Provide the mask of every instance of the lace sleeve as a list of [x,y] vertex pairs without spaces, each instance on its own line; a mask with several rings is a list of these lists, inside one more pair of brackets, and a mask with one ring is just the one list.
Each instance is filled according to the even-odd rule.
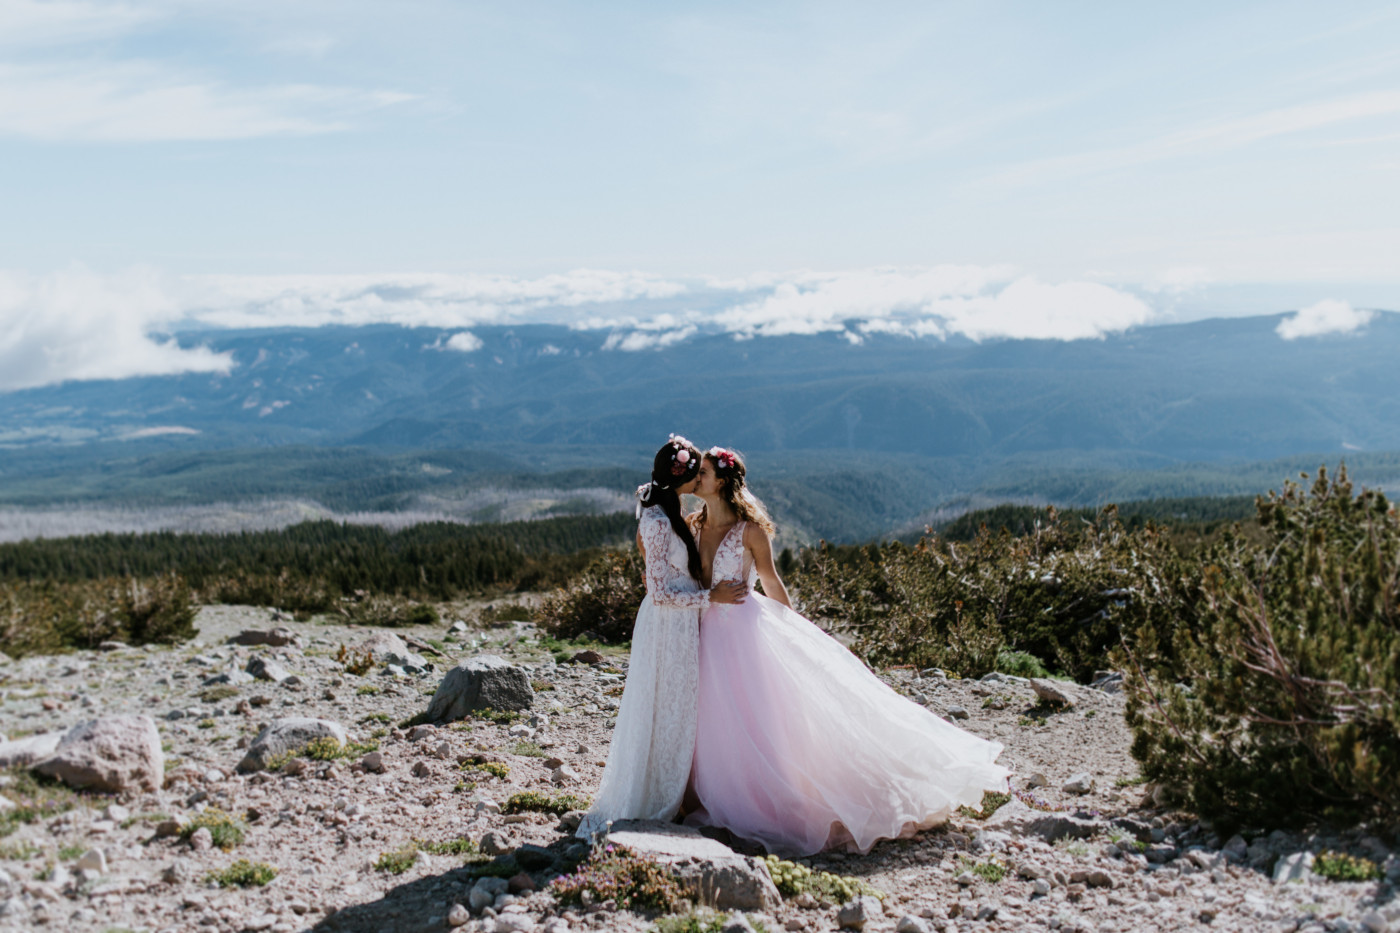
[[678,569],[671,561],[671,548],[684,548],[683,543],[677,537],[661,509],[655,507],[642,510],[640,531],[645,551],[645,572],[647,589],[655,605],[673,608],[689,608],[702,609],[709,605],[709,592],[699,589],[697,583],[686,573]]

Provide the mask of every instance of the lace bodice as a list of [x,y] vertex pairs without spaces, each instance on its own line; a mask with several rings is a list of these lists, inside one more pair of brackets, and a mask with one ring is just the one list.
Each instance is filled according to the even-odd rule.
[[672,608],[705,609],[709,604],[709,595],[689,574],[687,549],[675,533],[660,506],[642,509],[640,521],[640,533],[645,552],[645,573],[647,590],[655,605]]
[[745,549],[743,541],[747,522],[739,521],[726,534],[718,546],[714,557],[711,576],[713,582],[742,580],[746,582],[751,590],[755,581],[756,573],[751,553]]

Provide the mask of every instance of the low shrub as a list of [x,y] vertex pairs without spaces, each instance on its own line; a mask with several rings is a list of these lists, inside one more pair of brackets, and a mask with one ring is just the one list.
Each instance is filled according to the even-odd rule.
[[246,837],[247,824],[234,818],[219,808],[211,807],[198,813],[180,829],[180,837],[187,841],[198,829],[207,828],[210,832],[213,844],[226,852],[243,843]]
[[0,838],[11,835],[23,824],[29,824],[55,816],[73,809],[81,799],[78,794],[57,780],[38,775],[22,767],[3,772],[7,780],[0,788],[0,793],[14,805],[0,811]]
[[345,672],[357,676],[362,676],[374,668],[376,664],[376,660],[372,652],[368,649],[359,650],[349,649],[341,643],[333,659],[340,664]]
[[417,862],[419,850],[416,844],[410,843],[396,850],[380,854],[373,866],[375,870],[397,875],[406,872]]
[[362,598],[344,601],[339,605],[339,612],[354,624],[382,627],[399,627],[425,625],[436,625],[440,621],[438,611],[432,606],[393,596],[368,595]]
[[1220,824],[1222,833],[1242,825],[1279,826],[1319,817],[1345,823],[1375,817],[1392,822],[1400,813],[1400,594],[1400,517],[1380,492],[1354,494],[1344,468],[1332,479],[1323,469],[1308,489],[1293,483],[1257,502],[1264,543],[1257,550],[1227,536],[1204,555],[1195,614],[1154,612],[1125,627],[1120,663],[1126,672],[1127,720],[1133,731],[1132,751],[1146,778],[1177,790],[1182,804]]
[[536,792],[522,792],[511,796],[502,811],[507,815],[525,812],[542,812],[557,815],[562,815],[572,810],[586,810],[590,803],[588,799],[566,794],[553,796]]
[[1372,860],[1339,852],[1327,850],[1316,855],[1312,868],[1315,874],[1332,881],[1366,881],[1379,879],[1383,874],[1382,868]]
[[222,887],[244,887],[263,886],[271,882],[278,875],[278,869],[266,863],[260,862],[256,863],[241,859],[220,871],[211,871],[206,878]]
[[765,863],[777,889],[785,897],[797,897],[807,892],[817,899],[844,903],[858,896],[867,895],[883,899],[886,895],[857,878],[813,870],[801,864],[780,859],[773,854],[765,857]]
[[992,884],[998,883],[1006,877],[1009,872],[1009,867],[1005,862],[995,856],[982,861],[976,862],[965,858],[961,860],[962,868],[976,876]]
[[545,598],[536,613],[536,621],[545,633],[557,639],[592,638],[602,642],[613,643],[629,641],[638,609],[646,594],[642,559],[635,547],[623,550],[606,552],[589,564],[563,588],[556,590]]
[[967,817],[979,820],[985,820],[992,816],[996,811],[1011,800],[1011,794],[990,791],[986,791],[983,796],[980,809],[975,810],[967,806],[960,806],[957,811]]
[[489,759],[482,755],[472,755],[461,761],[460,768],[465,771],[477,771],[492,775],[502,780],[506,779],[509,775],[510,769],[508,765],[502,762]]
[[673,914],[680,909],[686,893],[673,871],[665,866],[646,859],[620,846],[609,845],[595,851],[570,874],[558,877],[550,884],[550,890],[560,902],[573,905],[582,904],[584,892],[589,892],[594,902],[613,900],[620,909],[644,909]]
[[0,582],[0,649],[15,657],[39,653],[54,653],[71,648],[90,649],[107,640],[119,640],[132,644],[160,643],[171,644],[193,637],[195,609],[190,589],[182,577],[167,574],[145,579],[131,577],[69,582]]

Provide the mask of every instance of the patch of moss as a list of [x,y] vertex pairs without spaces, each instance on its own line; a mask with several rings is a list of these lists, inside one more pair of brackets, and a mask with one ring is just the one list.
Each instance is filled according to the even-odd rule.
[[794,862],[782,860],[773,854],[764,858],[771,876],[780,893],[787,897],[796,897],[808,892],[820,901],[824,899],[844,903],[857,896],[868,895],[883,899],[886,895],[855,877],[838,875],[822,871],[814,871],[806,866]]
[[503,809],[504,814],[514,814],[526,812],[540,812],[561,815],[572,810],[586,810],[590,802],[588,799],[566,794],[553,796],[536,792],[523,792],[512,795],[507,801]]

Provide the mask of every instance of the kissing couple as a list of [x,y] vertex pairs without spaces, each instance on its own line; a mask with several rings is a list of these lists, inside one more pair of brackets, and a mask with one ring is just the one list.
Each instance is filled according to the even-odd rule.
[[[577,833],[591,839],[619,819],[672,820],[720,828],[775,855],[804,856],[837,846],[865,853],[880,839],[904,837],[943,822],[961,805],[979,808],[986,790],[1005,790],[1008,770],[995,762],[1003,747],[961,730],[893,691],[842,645],[794,610],[772,558],[772,519],[747,486],[745,461],[732,450],[714,446],[704,453],[683,437],[675,435],[656,453],[650,481],[638,489],[638,544],[643,554],[647,594],[636,616],[628,674],[600,791]],[[690,516],[682,513],[681,494],[697,495],[704,505]]]

